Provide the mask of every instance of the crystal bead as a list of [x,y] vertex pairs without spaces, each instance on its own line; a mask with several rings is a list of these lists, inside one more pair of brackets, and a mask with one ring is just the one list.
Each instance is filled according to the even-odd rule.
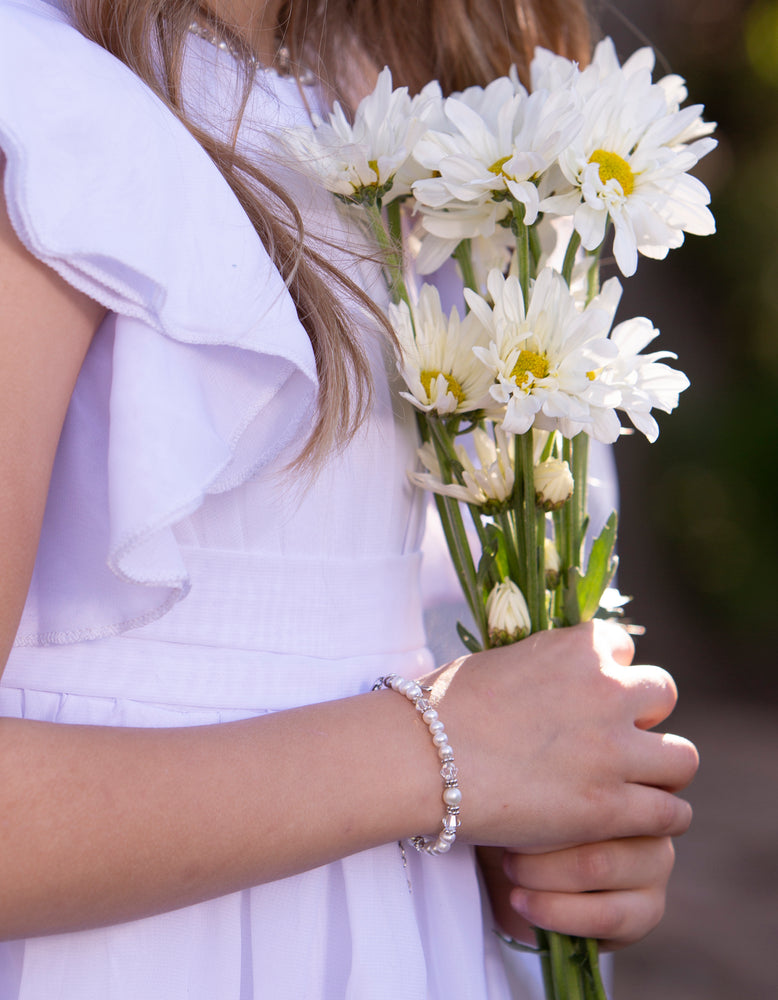
[[458,767],[451,761],[447,761],[440,770],[441,777],[446,781],[455,781],[458,776]]
[[424,713],[428,711],[431,707],[430,702],[426,699],[422,698],[416,702],[416,708],[419,712]]

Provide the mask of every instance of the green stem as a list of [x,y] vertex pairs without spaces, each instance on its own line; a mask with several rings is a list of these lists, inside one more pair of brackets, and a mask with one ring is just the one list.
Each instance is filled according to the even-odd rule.
[[588,938],[584,940],[587,956],[587,972],[591,978],[587,984],[588,995],[586,1000],[608,1000],[607,996],[601,976],[599,964],[599,949],[596,939]]
[[502,530],[507,558],[510,579],[516,583],[524,594],[526,586],[524,567],[520,561],[517,549],[517,542],[514,519],[507,513],[496,514],[496,521]]
[[536,538],[538,589],[539,593],[538,622],[538,631],[548,630],[548,609],[546,596],[545,575],[545,540],[546,520],[544,510],[536,510]]
[[386,215],[389,228],[389,234],[393,242],[396,247],[402,247],[403,243],[401,211],[401,203],[400,199],[394,199],[386,208]]
[[512,200],[513,219],[512,224],[512,230],[516,239],[518,270],[518,275],[525,306],[525,313],[528,308],[529,298],[530,266],[529,232],[525,220],[525,206],[520,202]]
[[535,927],[533,929],[536,938],[540,959],[546,1000],[555,1000],[553,977],[550,955],[550,947],[548,939],[548,934],[545,930]]
[[[574,495],[564,505],[561,512],[563,527],[563,548],[560,552],[564,570],[580,565],[580,541],[576,513],[578,509]],[[572,443],[570,439],[563,439],[563,458],[567,463],[573,475],[574,468]]]
[[[435,500],[449,551],[467,603],[480,632],[484,646],[488,645],[488,630],[484,603],[459,503],[452,498],[436,494]],[[432,440],[444,482],[451,482],[454,470],[461,467],[446,429],[439,420],[420,416],[419,422],[423,438]]]
[[395,305],[403,300],[411,309],[411,302],[404,279],[403,270],[403,258],[401,241],[396,240],[385,224],[381,210],[376,204],[364,206],[371,231],[381,251],[384,262],[383,272],[388,291]]
[[572,274],[575,262],[576,255],[581,243],[581,238],[577,230],[573,230],[568,243],[562,269],[562,275],[569,287],[572,280]]
[[542,254],[542,249],[539,236],[536,225],[529,226],[529,246],[531,258],[531,277],[537,277],[537,266]]
[[[463,281],[465,287],[472,290],[477,293],[480,293],[476,278],[472,260],[472,247],[470,239],[465,239],[459,243],[452,255],[459,265]],[[466,307],[468,312],[470,307]]]
[[451,498],[435,494],[435,500],[450,555],[454,564],[466,601],[480,632],[484,647],[488,647],[488,632],[484,604],[477,579],[477,574],[468,543],[458,504]]
[[543,607],[545,602],[545,586],[540,574],[540,568],[537,509],[535,498],[533,452],[533,436],[531,430],[515,437],[516,454],[515,459],[517,486],[515,493],[515,507],[517,534],[520,538],[519,557],[525,568],[525,585],[524,594],[530,614],[533,632],[540,630],[544,619]]
[[552,1000],[572,1000],[569,991],[569,986],[566,967],[568,957],[564,945],[564,936],[555,932],[548,932],[547,936],[549,944],[550,958],[553,982]]
[[580,559],[581,546],[583,541],[582,528],[587,515],[588,503],[588,461],[589,439],[587,433],[581,432],[572,441],[572,461],[571,470],[574,480],[574,492],[573,499],[575,523],[577,551]]
[[592,254],[592,258],[587,275],[587,291],[586,302],[587,306],[599,293],[600,289],[600,271],[599,267],[600,261],[600,251],[598,250]]

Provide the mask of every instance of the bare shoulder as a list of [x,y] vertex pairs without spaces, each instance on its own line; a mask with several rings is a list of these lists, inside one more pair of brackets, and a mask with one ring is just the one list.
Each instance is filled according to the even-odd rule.
[[72,391],[89,344],[104,315],[104,308],[67,284],[61,277],[30,254],[16,236],[0,192],[0,404],[0,612],[0,672],[15,632],[32,572],[54,455]]

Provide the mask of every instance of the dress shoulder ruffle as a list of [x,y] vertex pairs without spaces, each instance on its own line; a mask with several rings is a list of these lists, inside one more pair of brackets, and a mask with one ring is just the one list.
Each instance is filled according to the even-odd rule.
[[69,642],[115,634],[157,618],[188,592],[189,580],[172,527],[201,504],[206,495],[232,489],[272,461],[309,429],[318,386],[312,347],[286,287],[242,209],[209,157],[160,101],[123,64],[75,30],[57,8],[40,0],[0,0],[0,147],[6,159],[4,188],[9,216],[18,235],[31,253],[110,311],[90,349],[75,390],[56,459],[33,582],[16,643],[28,645]]

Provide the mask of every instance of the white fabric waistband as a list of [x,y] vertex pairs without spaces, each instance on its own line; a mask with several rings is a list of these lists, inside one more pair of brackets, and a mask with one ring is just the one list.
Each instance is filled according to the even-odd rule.
[[339,698],[367,691],[377,676],[391,672],[417,677],[433,668],[432,654],[425,647],[419,591],[417,556],[372,560],[314,562],[188,550],[184,555],[193,580],[190,594],[159,621],[113,638],[49,647],[18,647],[12,651],[1,687],[87,697],[110,698],[181,707],[236,710],[254,714]]
[[190,594],[160,619],[132,632],[135,637],[191,644],[257,650],[334,659],[363,655],[403,652],[425,644],[420,586],[420,553],[376,559],[314,559],[246,554],[185,547],[182,552],[192,583]]

